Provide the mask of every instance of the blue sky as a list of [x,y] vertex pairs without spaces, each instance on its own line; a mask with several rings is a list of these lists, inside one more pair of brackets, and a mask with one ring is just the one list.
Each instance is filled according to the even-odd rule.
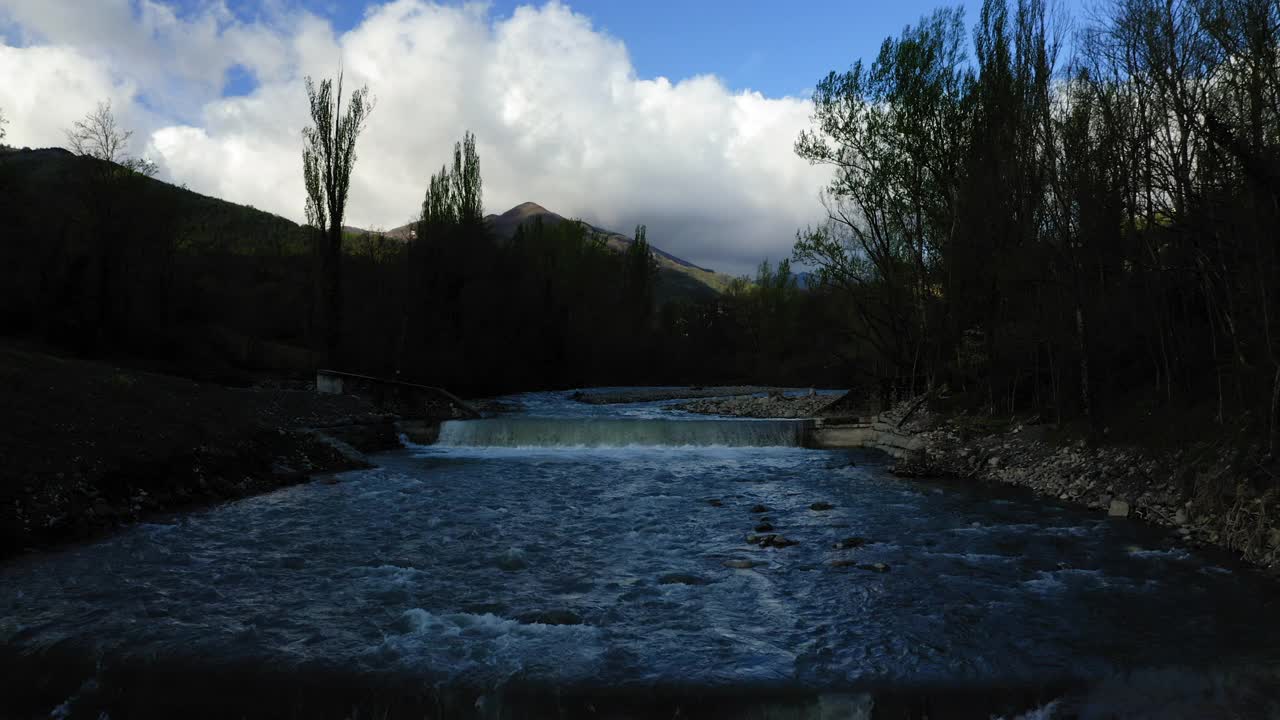
[[[874,57],[882,41],[936,8],[948,4],[965,6],[967,25],[971,26],[978,16],[981,0],[946,3],[930,0],[815,2],[782,3],[753,0],[579,0],[564,4],[591,18],[597,29],[625,42],[640,78],[662,76],[675,80],[708,73],[717,75],[733,90],[753,89],[771,97],[806,95],[816,82],[830,70],[845,70],[855,59]],[[369,6],[380,4],[369,0],[294,0],[307,9],[330,20],[340,32],[358,25]],[[233,12],[249,19],[261,10],[258,0],[229,0]],[[492,19],[508,18],[516,7],[528,2],[497,0],[490,5]],[[229,81],[228,94],[242,94],[252,86],[250,76],[233,76]],[[1061,0],[1064,8],[1075,11],[1083,6],[1084,0]]]

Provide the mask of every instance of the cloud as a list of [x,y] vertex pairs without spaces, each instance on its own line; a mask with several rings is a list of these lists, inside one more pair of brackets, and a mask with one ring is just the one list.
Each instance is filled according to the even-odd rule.
[[[372,8],[355,28],[338,36],[327,21],[299,9],[275,9],[250,22],[237,18],[217,1],[183,15],[153,0],[106,0],[84,4],[71,0],[0,0],[0,18],[17,27],[25,47],[0,46],[0,75],[23,78],[16,86],[0,87],[0,104],[11,117],[10,142],[33,145],[59,143],[62,129],[103,97],[112,97],[146,137],[146,148],[167,177],[192,189],[302,219],[301,128],[308,122],[302,76],[328,77],[343,66],[349,84],[367,83],[378,101],[359,149],[346,223],[391,228],[415,215],[428,177],[443,164],[466,129],[477,134],[488,210],[495,213],[526,200],[624,232],[644,222],[655,245],[695,262],[731,272],[748,272],[760,259],[786,257],[796,228],[821,218],[816,194],[829,175],[794,156],[791,144],[812,113],[809,101],[732,91],[710,74],[678,80],[638,78],[623,42],[595,29],[588,18],[557,2],[519,8],[509,17],[495,20],[482,5],[442,6],[419,0],[399,0]],[[241,65],[258,83],[247,96],[221,97],[227,71]]]

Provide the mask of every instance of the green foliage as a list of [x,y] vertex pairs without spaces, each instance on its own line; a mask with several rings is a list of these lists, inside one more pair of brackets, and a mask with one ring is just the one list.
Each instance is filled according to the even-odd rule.
[[480,172],[480,161],[476,148],[474,135],[468,131],[461,142],[455,144],[452,168],[442,167],[439,173],[431,176],[423,203],[417,229],[417,237],[421,239],[431,238],[439,234],[462,231],[473,234],[483,231],[483,187]]
[[629,308],[628,313],[633,332],[641,333],[649,331],[654,307],[654,293],[658,267],[647,240],[647,229],[645,225],[637,225],[633,240],[627,247],[623,255],[622,290],[624,304]]
[[798,233],[794,253],[796,261],[815,267],[820,281],[857,297],[851,330],[874,350],[877,372],[900,372],[916,364],[921,356],[937,354],[936,318],[944,312],[932,288],[944,272],[939,260],[953,239],[964,130],[963,24],[960,10],[940,10],[905,29],[900,39],[887,39],[869,69],[859,61],[845,74],[830,73],[815,90],[814,129],[800,134],[795,152],[812,162],[834,166],[835,175],[824,196],[829,218],[824,226]]
[[343,74],[339,73],[335,91],[334,81],[324,78],[317,87],[309,75],[305,80],[312,126],[303,129],[304,147],[304,180],[307,192],[306,215],[308,224],[325,234],[342,227],[351,175],[356,159],[356,142],[366,123],[373,106],[367,86],[358,89],[351,94],[344,112],[343,103]]

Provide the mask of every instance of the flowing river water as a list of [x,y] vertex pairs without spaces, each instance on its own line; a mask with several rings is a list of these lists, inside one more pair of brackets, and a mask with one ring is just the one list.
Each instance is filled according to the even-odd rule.
[[[106,540],[0,567],[0,640],[11,694],[39,682],[67,685],[66,702],[43,712],[65,717],[145,693],[247,682],[243,679],[317,677],[329,688],[403,687],[465,695],[467,711],[495,716],[505,688],[534,693],[720,693],[727,707],[756,695],[839,698],[851,715],[873,713],[878,698],[934,697],[934,718],[967,696],[996,697],[1027,717],[1229,717],[1274,712],[1280,617],[1272,586],[1231,561],[1182,547],[1168,533],[1018,493],[893,477],[875,452],[805,450],[796,422],[694,418],[654,403],[594,407],[568,401],[562,393],[513,397],[525,409],[497,419],[446,423],[436,444],[379,455],[376,467],[128,530]],[[774,534],[796,544],[783,547],[748,543],[748,535]],[[976,717],[1005,707],[987,704]]]

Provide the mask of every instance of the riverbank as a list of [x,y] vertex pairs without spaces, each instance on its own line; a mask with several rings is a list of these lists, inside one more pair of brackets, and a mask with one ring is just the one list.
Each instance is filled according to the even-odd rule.
[[1055,428],[1044,422],[1010,419],[998,421],[939,415],[923,410],[903,428],[920,442],[921,450],[896,465],[896,475],[950,477],[1019,486],[1115,517],[1129,517],[1172,529],[1189,545],[1220,547],[1269,572],[1280,572],[1280,496],[1271,484],[1270,471],[1258,462],[1259,453],[1224,439],[1162,452],[1140,447],[1089,443],[1082,439],[1056,437]]
[[951,414],[931,409],[925,397],[903,402],[882,413],[857,419],[841,417],[848,408],[833,409],[832,398],[810,398],[731,398],[688,403],[677,408],[728,416],[818,418],[821,424],[814,435],[824,447],[874,447],[897,458],[893,473],[906,477],[944,477],[1029,488],[1037,493],[1117,517],[1132,518],[1173,529],[1186,544],[1222,548],[1271,573],[1280,572],[1280,496],[1274,486],[1274,471],[1259,463],[1260,450],[1243,448],[1225,438],[1162,452],[1134,445],[1095,443],[1071,437],[1037,418],[993,418]]
[[803,391],[789,395],[779,392],[771,393],[764,397],[752,395],[703,399],[677,405],[673,409],[697,414],[720,415],[736,417],[762,418],[810,418],[818,416],[840,396],[836,395],[810,393]]
[[644,387],[621,389],[587,389],[576,391],[569,396],[571,400],[592,405],[620,404],[704,398],[722,398],[732,396],[742,396],[768,392],[774,389],[764,386],[692,386],[669,388],[648,388]]
[[310,390],[279,387],[232,388],[55,355],[16,342],[0,344],[0,383],[5,401],[0,407],[0,557],[99,536],[116,528],[168,512],[196,508],[304,482],[318,474],[364,467],[360,454],[397,447],[396,417],[355,396],[317,394]]

